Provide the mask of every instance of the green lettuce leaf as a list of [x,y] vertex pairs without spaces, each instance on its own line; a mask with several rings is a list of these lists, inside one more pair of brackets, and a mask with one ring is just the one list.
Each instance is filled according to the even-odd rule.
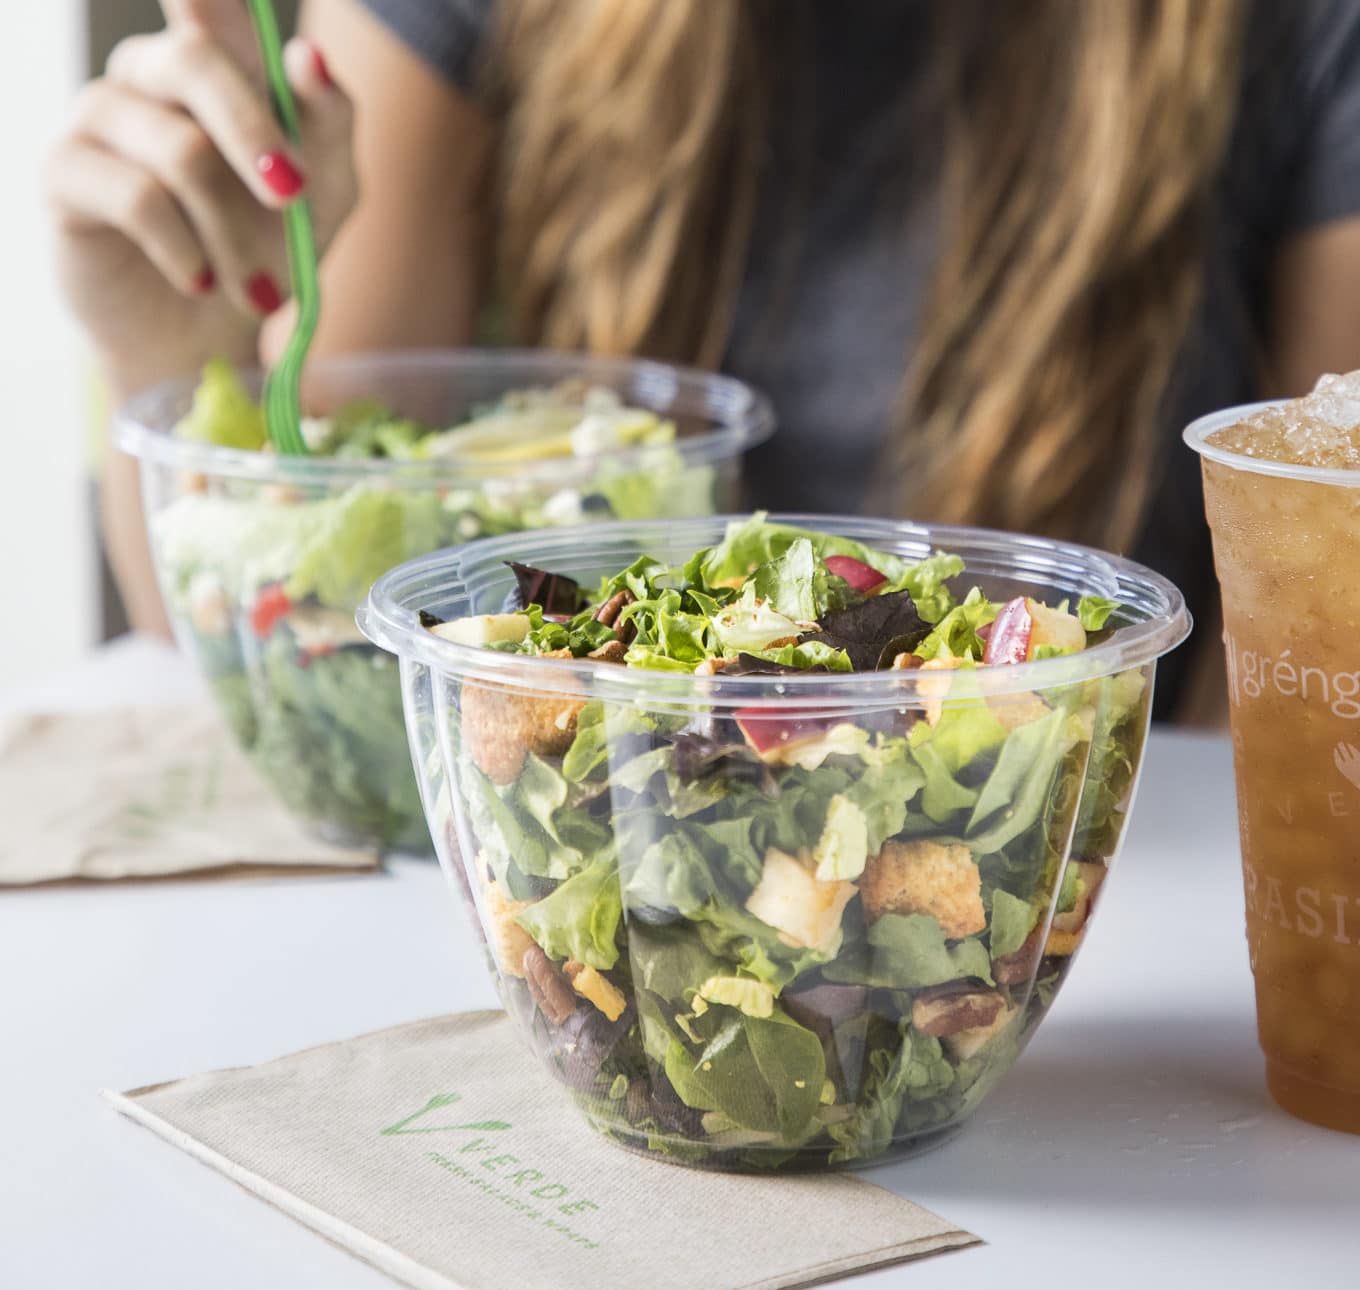
[[773,642],[799,636],[803,629],[794,620],[759,598],[754,582],[748,582],[737,600],[725,606],[711,624],[721,653],[758,652],[767,649]]
[[1147,725],[1148,686],[1141,670],[1131,670],[1094,682],[1095,716],[1090,755],[1083,786],[1073,844],[1074,854],[1090,858],[1107,858],[1115,855],[1124,829],[1127,805],[1140,763]]
[[797,538],[782,555],[757,568],[751,580],[757,595],[780,613],[798,622],[815,622],[829,611],[843,608],[853,599],[860,599],[843,579],[830,573],[823,560],[818,556],[810,538]]
[[723,1112],[736,1126],[775,1134],[791,1140],[803,1136],[817,1111],[826,1074],[824,1052],[817,1036],[777,1009],[769,1018],[752,1017],[716,1004],[693,1024],[706,1040],[697,1053],[672,1035],[664,1063],[666,1075],[685,1104],[698,1109]]
[[977,633],[980,628],[994,621],[998,608],[984,596],[980,589],[974,587],[964,600],[942,616],[929,634],[913,648],[913,652],[924,661],[940,658],[961,658],[981,661],[985,647]]
[[924,988],[964,978],[977,978],[991,985],[990,954],[976,936],[948,944],[938,921],[926,914],[889,914],[884,914],[868,927],[864,943],[824,967],[823,976],[837,984],[860,984],[872,987],[909,990]]
[[816,621],[819,611],[813,585],[819,566],[810,541],[802,537],[794,541],[783,554],[760,566],[753,575],[754,593],[779,613],[797,621]]
[[618,959],[616,936],[622,910],[617,868],[612,855],[604,855],[580,872],[565,880],[548,895],[521,912],[515,920],[553,960],[574,959],[602,970],[613,968]]
[[1054,782],[1064,758],[1085,737],[1080,718],[1058,707],[1046,717],[1016,728],[1010,735],[991,775],[979,794],[965,837],[967,845],[977,854],[997,853],[1038,823],[1052,802]]
[[1056,913],[1068,913],[1074,909],[1084,890],[1085,885],[1076,861],[1070,861],[1064,868],[1056,905]]
[[797,644],[784,646],[772,649],[756,649],[743,652],[784,666],[810,670],[822,666],[831,672],[846,672],[854,670],[849,656],[843,650],[832,647],[821,641],[810,640]]
[[[666,824],[664,834],[647,846],[625,836],[621,854],[634,854],[636,845],[644,845],[636,866],[623,874],[624,904],[648,921],[676,914],[690,921],[707,951],[724,964],[723,973],[739,967],[777,992],[796,977],[825,961],[828,956],[784,944],[777,931],[746,911],[743,903],[761,876],[764,849],[752,843],[753,821],[739,814],[734,818]],[[703,978],[691,983],[696,990]]]
[[1018,951],[1034,927],[1037,911],[1027,902],[1012,895],[1004,889],[998,888],[992,893],[989,939],[989,950],[992,958],[1001,958]]
[[581,783],[607,767],[608,759],[608,736],[603,703],[590,701],[578,714],[575,738],[563,758],[562,771],[565,778],[572,783]]
[[945,767],[955,775],[1007,743],[1007,730],[991,707],[982,699],[956,701],[952,699],[946,701],[934,727],[919,721],[912,731],[913,748],[918,752],[927,741]]
[[215,358],[205,365],[188,414],[175,427],[175,437],[246,451],[259,451],[267,445],[267,434],[263,413],[244,386],[229,362]]
[[865,819],[868,854],[876,854],[886,841],[902,831],[907,818],[909,805],[925,785],[926,775],[912,754],[908,741],[900,737],[880,736],[879,742],[866,748],[861,757],[863,770],[847,770],[851,783],[841,792],[845,800],[859,808]]
[[285,584],[285,592],[294,602],[311,594],[327,606],[352,610],[363,598],[374,581],[389,569],[413,556],[438,548],[443,530],[440,500],[434,493],[410,493],[356,486],[341,496],[309,507],[315,525]]
[[854,540],[827,533],[770,523],[765,512],[756,512],[748,518],[730,521],[722,542],[698,554],[687,567],[702,578],[705,585],[712,586],[734,578],[746,579],[760,567],[783,555],[800,538],[809,541],[815,554],[823,560],[830,555],[850,556],[876,569],[889,579],[890,589],[898,589],[909,566],[900,557],[871,548]]
[[711,513],[714,507],[715,473],[708,465],[687,466],[678,450],[660,446],[647,454],[646,469],[606,456],[600,460],[598,471],[591,482],[591,490],[605,499],[614,518],[622,520],[686,517]]
[[[914,834],[933,831],[930,824],[941,825],[962,811],[970,809],[978,799],[978,790],[959,783],[928,736],[911,739],[913,754],[924,778],[921,808],[926,818],[906,821],[907,832]],[[924,723],[918,723],[913,729],[913,735],[924,727]]]
[[879,1047],[869,1054],[869,1077],[852,1114],[848,1119],[830,1126],[828,1132],[837,1145],[830,1154],[831,1164],[878,1156],[891,1146],[905,1098],[934,1099],[945,1094],[956,1081],[955,1069],[945,1057],[939,1039],[918,1034],[903,1025],[899,1046],[895,1052]]
[[1082,596],[1078,602],[1077,617],[1083,628],[1088,632],[1100,631],[1104,627],[1111,614],[1118,606],[1117,602],[1098,596]]
[[628,950],[633,982],[638,989],[648,991],[678,1008],[687,1008],[701,983],[727,970],[727,964],[709,951],[691,928],[682,924],[659,927],[652,927],[640,917],[633,917],[630,910],[628,934]]
[[954,597],[945,584],[948,579],[962,573],[965,561],[956,555],[938,553],[904,569],[897,577],[890,577],[890,584],[883,591],[907,589],[922,619],[929,623],[940,623],[954,606]]

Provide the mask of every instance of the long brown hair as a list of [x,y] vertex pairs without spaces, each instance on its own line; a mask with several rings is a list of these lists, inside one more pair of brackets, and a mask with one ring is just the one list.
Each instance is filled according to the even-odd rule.
[[[935,7],[936,81],[943,131],[938,172],[941,244],[911,360],[904,359],[902,422],[888,447],[898,483],[884,507],[928,518],[975,522],[1125,545],[1137,531],[1151,477],[1160,407],[1201,290],[1202,232],[1210,191],[1226,149],[1236,101],[1245,0],[947,0]],[[520,334],[537,343],[717,363],[724,349],[747,250],[768,104],[767,23],[778,16],[768,0],[511,0],[502,10],[494,73],[505,125],[499,177],[498,249]]]

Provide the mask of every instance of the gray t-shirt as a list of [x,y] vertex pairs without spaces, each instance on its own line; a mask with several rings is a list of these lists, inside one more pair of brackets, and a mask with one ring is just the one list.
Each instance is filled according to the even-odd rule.
[[[762,387],[774,400],[781,429],[752,459],[747,476],[752,504],[776,509],[855,513],[866,509],[894,417],[922,291],[930,275],[934,241],[923,184],[910,173],[913,86],[920,82],[932,0],[782,0],[799,4],[798,22],[780,21],[784,32],[800,32],[781,60],[756,228],[724,369]],[[1234,138],[1217,190],[1213,235],[1206,249],[1206,296],[1184,350],[1166,424],[1155,501],[1134,555],[1174,579],[1199,617],[1211,616],[1215,590],[1196,459],[1178,440],[1181,427],[1198,414],[1258,397],[1256,367],[1263,345],[1269,266],[1281,239],[1309,227],[1360,213],[1360,0],[1258,0],[1251,14],[1245,75]],[[455,83],[470,88],[494,0],[364,0],[402,39]],[[1159,677],[1158,713],[1170,712],[1183,689],[1188,651],[1168,658]]]

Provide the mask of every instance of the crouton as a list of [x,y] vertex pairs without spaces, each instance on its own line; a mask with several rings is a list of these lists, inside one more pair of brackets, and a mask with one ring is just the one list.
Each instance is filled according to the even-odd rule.
[[988,700],[988,704],[993,714],[1008,732],[1046,717],[1053,710],[1038,695],[1030,690],[1016,694],[996,697]]
[[198,635],[207,637],[228,635],[233,629],[232,609],[221,579],[215,572],[206,569],[195,572],[188,585],[188,611],[191,624]]
[[611,1022],[618,1020],[626,1007],[626,998],[619,989],[595,968],[575,960],[569,960],[562,967],[575,992],[589,1002]]
[[1044,955],[1062,957],[1071,956],[1080,943],[1091,914],[1096,894],[1107,873],[1104,865],[1091,862],[1075,862],[1082,881],[1082,890],[1072,910],[1054,916],[1044,948]]
[[1069,957],[1074,954],[1076,949],[1080,943],[1083,935],[1081,931],[1065,931],[1054,929],[1049,932],[1044,948],[1044,956]]
[[557,756],[564,754],[575,738],[577,718],[586,701],[566,694],[528,693],[491,684],[466,682],[461,691],[461,734],[473,762],[496,784],[502,786],[515,782],[528,755]]
[[519,913],[535,902],[529,901],[517,901],[509,899],[498,882],[492,880],[484,887],[484,900],[493,953],[503,973],[517,977],[523,976],[522,965],[524,953],[536,944],[529,935],[515,920]]
[[887,913],[931,915],[939,922],[948,938],[964,937],[984,930],[987,924],[981,896],[980,872],[968,849],[961,845],[943,845],[926,839],[906,842],[889,841],[867,864],[859,883],[867,919],[872,922]]
[[855,885],[847,881],[820,881],[811,869],[792,856],[771,847],[766,854],[760,880],[746,901],[746,910],[768,925],[777,929],[790,945],[824,951],[832,949],[838,941],[843,910],[856,893]]
[[588,657],[593,661],[612,664],[626,664],[627,646],[620,640],[616,639],[609,641],[589,653]]
[[[918,681],[918,689],[923,697],[923,710],[927,721],[932,727],[939,723],[943,710],[943,700],[949,693],[952,683],[949,677],[930,678],[922,676]],[[921,672],[956,670],[961,664],[961,659],[949,657],[938,657],[921,662],[920,667]]]
[[1016,1007],[1006,1007],[1001,1009],[990,1023],[963,1030],[943,1038],[942,1042],[958,1062],[966,1061],[975,1056],[994,1040],[1008,1029],[1021,1010]]

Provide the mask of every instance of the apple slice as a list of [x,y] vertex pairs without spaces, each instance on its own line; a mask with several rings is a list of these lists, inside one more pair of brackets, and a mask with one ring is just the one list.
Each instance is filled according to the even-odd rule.
[[1029,608],[1031,602],[1022,596],[1004,603],[992,625],[987,638],[983,659],[984,664],[991,665],[1022,663],[1029,657],[1034,624]]
[[869,593],[887,582],[886,576],[862,561],[849,556],[833,555],[826,558],[825,563],[830,572],[842,578],[853,588],[862,593]]
[[1040,647],[1050,647],[1064,653],[1080,651],[1086,644],[1085,632],[1075,615],[1050,608],[1030,598],[1018,597],[1003,605],[987,634],[983,662],[989,665],[1018,663],[1034,659]]
[[482,614],[429,625],[427,629],[435,635],[454,643],[471,646],[488,646],[504,642],[519,643],[527,637],[531,624],[528,615],[521,613]]
[[1042,646],[1051,646],[1065,653],[1076,652],[1086,648],[1086,634],[1079,620],[1072,614],[1048,607],[1029,599],[1027,605],[1033,625],[1030,644],[1030,658]]
[[758,708],[739,709],[734,715],[737,724],[747,742],[762,759],[769,761],[780,761],[781,755],[791,748],[821,738],[834,722],[825,718],[802,714],[794,710],[781,712]]

